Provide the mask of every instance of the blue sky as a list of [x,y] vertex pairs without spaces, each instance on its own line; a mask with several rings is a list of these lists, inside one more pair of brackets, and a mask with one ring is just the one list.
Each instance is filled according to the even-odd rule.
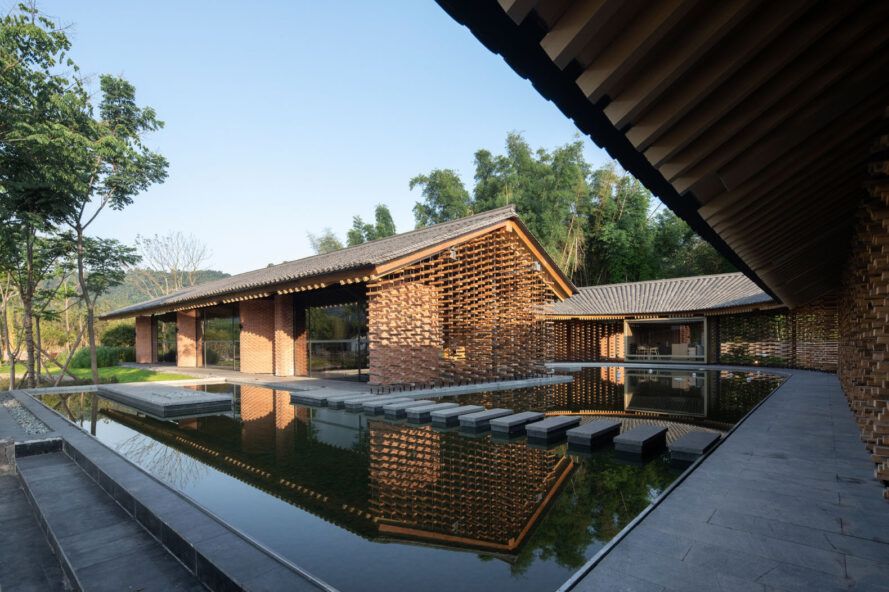
[[[400,231],[413,228],[412,206],[420,195],[407,187],[410,177],[437,168],[455,168],[471,188],[473,151],[481,147],[500,152],[508,131],[522,131],[532,146],[551,148],[571,141],[578,132],[568,119],[431,0],[310,2],[306,0],[256,3],[181,1],[130,2],[93,0],[40,0],[39,9],[71,26],[72,54],[86,74],[121,74],[136,86],[139,103],[154,106],[167,128],[149,137],[149,144],[170,159],[169,180],[139,196],[134,205],[122,212],[104,213],[92,232],[131,243],[137,234],[149,235],[178,230],[195,235],[213,251],[208,267],[234,273],[312,254],[306,234],[330,227],[342,237],[356,214],[371,218],[375,203],[389,204]],[[595,165],[608,162],[608,155],[585,137],[587,159]],[[2,7],[10,9],[15,2],[3,0]]]

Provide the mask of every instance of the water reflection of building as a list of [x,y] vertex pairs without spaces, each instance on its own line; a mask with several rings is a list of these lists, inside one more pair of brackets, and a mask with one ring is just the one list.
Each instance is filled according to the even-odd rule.
[[380,524],[380,533],[423,539],[440,544],[455,544],[507,552],[515,550],[522,542],[573,467],[570,458],[544,450],[530,448],[524,443],[496,443],[487,438],[471,439],[454,432],[437,432],[427,427],[411,427],[378,421],[371,424],[370,441],[371,507]]
[[[367,420],[363,414],[295,406],[290,403],[290,393],[243,385],[234,400],[240,405],[233,416],[211,416],[173,422],[161,421],[117,410],[107,411],[114,419],[227,474],[367,538],[390,537],[508,553],[519,547],[573,468],[572,460],[554,452],[529,448],[523,443],[495,443],[486,438],[468,438],[457,433],[441,433],[427,427],[417,427]],[[519,393],[481,393],[477,399],[499,404],[514,402]],[[537,396],[543,406],[546,396],[542,390]]]

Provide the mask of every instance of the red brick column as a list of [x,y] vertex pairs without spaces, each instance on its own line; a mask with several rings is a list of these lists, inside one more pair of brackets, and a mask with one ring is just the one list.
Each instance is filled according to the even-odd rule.
[[153,349],[154,335],[152,317],[148,316],[138,316],[135,320],[135,329],[136,333],[135,344],[135,362],[143,364],[154,363]]
[[240,302],[240,320],[241,324],[240,341],[240,371],[248,373],[266,373],[270,374],[274,372],[274,352],[275,312],[274,301],[270,299],[257,300]]
[[177,366],[182,367],[199,367],[200,354],[198,344],[198,310],[189,310],[177,312]]
[[296,376],[309,376],[308,343],[308,332],[306,322],[306,309],[305,305],[301,303],[297,303],[294,312],[294,363]]
[[294,343],[294,308],[292,295],[279,295],[274,296],[274,351],[275,355],[274,370],[276,376],[293,376],[295,372]]

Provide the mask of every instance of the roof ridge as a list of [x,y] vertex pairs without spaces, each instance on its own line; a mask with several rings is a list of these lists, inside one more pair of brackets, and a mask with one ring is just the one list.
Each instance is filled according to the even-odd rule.
[[606,284],[601,284],[586,286],[579,286],[578,290],[589,290],[612,287],[660,283],[685,281],[708,278],[713,278],[740,275],[747,278],[743,272],[738,271],[736,272],[728,272],[717,274],[711,274],[692,276],[684,276],[673,278],[663,278],[648,280],[641,280],[630,282],[622,282]]

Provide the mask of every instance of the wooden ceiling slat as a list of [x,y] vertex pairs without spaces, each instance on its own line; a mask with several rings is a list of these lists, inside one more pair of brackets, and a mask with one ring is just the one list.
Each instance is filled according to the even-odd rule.
[[[760,173],[737,188],[723,193],[705,202],[699,210],[700,214],[711,226],[715,226],[728,217],[742,214],[749,209],[749,201],[773,192],[786,192],[793,191],[800,181],[800,172],[808,173],[811,163],[831,156],[831,152],[843,155],[849,154],[866,139],[870,132],[870,121],[862,118],[849,131],[849,135],[841,136],[828,131],[823,131],[811,142],[816,146],[815,151],[802,156],[788,155],[773,162]],[[808,178],[809,174],[802,177]]]
[[576,80],[577,85],[590,101],[597,102],[606,95],[614,84],[625,75],[665,36],[672,30],[693,7],[699,0],[658,0],[640,13],[616,39],[590,64]]
[[[646,150],[645,157],[665,175],[675,176],[682,173],[716,149],[728,138],[741,130],[762,113],[791,93],[804,94],[805,86],[825,77],[823,70],[827,64],[844,60],[857,45],[862,35],[884,24],[874,22],[873,16],[867,18],[857,15],[852,22],[838,31],[828,34],[822,39],[815,36],[815,31],[806,29],[805,33],[809,34],[807,51],[781,68],[764,60],[754,61],[751,67],[722,87]],[[867,57],[863,51],[859,51],[859,62]],[[834,77],[841,76],[842,72],[836,72]],[[766,63],[774,67],[765,68]],[[796,31],[802,37],[804,33]]]
[[604,110],[605,114],[616,127],[623,128],[644,109],[657,99],[661,93],[697,63],[699,59],[748,16],[755,7],[755,3],[745,0],[727,0],[717,3],[713,3],[703,19],[703,25],[679,36],[660,51],[655,54],[654,59],[646,63],[644,70],[629,83],[620,93],[613,95]]
[[593,38],[600,34],[611,18],[622,4],[621,0],[578,0],[572,4],[541,41],[541,46],[559,68],[564,69]]
[[[736,32],[722,44],[718,51],[704,57],[693,73],[679,85],[674,85],[667,94],[642,115],[627,132],[627,137],[638,150],[647,150],[668,131],[678,130],[675,126],[679,120],[691,114],[701,121],[694,123],[686,120],[686,128],[705,128],[704,120],[712,121],[757,88],[751,80],[761,80],[779,71],[840,20],[844,14],[837,10],[808,11],[814,13],[799,26],[790,27],[798,15],[790,3],[769,2],[763,9],[763,13],[755,15],[755,20],[748,29]],[[654,150],[647,154],[651,162],[670,155]],[[675,145],[676,141],[665,138],[664,145]],[[807,6],[807,2],[801,2],[800,6]]]
[[[799,86],[777,104],[766,106],[758,105],[752,110],[760,115],[751,120],[743,108],[741,114],[729,119],[736,133],[722,135],[723,142],[717,149],[705,155],[700,154],[696,143],[693,164],[686,161],[687,154],[680,155],[682,162],[675,164],[671,162],[659,168],[669,179],[678,192],[684,193],[705,177],[726,166],[744,153],[755,150],[758,142],[769,139],[770,135],[797,123],[802,118],[802,114],[818,110],[834,118],[842,113],[836,107],[850,109],[854,107],[853,101],[862,99],[859,93],[851,100],[844,99],[840,106],[835,102],[834,97],[846,97],[845,90],[850,77],[854,80],[867,79],[863,84],[878,87],[884,80],[867,80],[868,76],[878,75],[883,65],[883,59],[874,67],[873,52],[862,47],[858,55],[844,56],[821,70],[821,74],[804,86]],[[853,61],[856,57],[863,61],[871,58],[864,67],[868,71],[856,70],[850,74],[846,61]],[[807,125],[799,125],[796,129],[802,133],[812,132]],[[813,122],[821,127],[828,122]],[[844,92],[837,92],[838,87],[842,87]]]
[[[730,219],[737,223],[750,215],[759,213],[754,207],[756,202],[771,203],[779,196],[810,189],[817,193],[817,185],[813,185],[814,180],[831,173],[830,169],[854,159],[860,163],[860,150],[856,150],[866,138],[870,129],[870,121],[862,118],[857,127],[849,130],[850,136],[833,134],[830,130],[820,133],[818,138],[813,138],[812,143],[818,147],[815,153],[808,153],[804,156],[788,155],[775,161],[770,167],[735,190],[725,192],[702,207],[700,211],[703,218],[716,230]],[[823,166],[823,161],[835,166]],[[834,160],[834,154],[839,155],[839,160]]]
[[517,24],[522,23],[527,17],[537,4],[537,0],[498,0],[499,4],[511,19]]

